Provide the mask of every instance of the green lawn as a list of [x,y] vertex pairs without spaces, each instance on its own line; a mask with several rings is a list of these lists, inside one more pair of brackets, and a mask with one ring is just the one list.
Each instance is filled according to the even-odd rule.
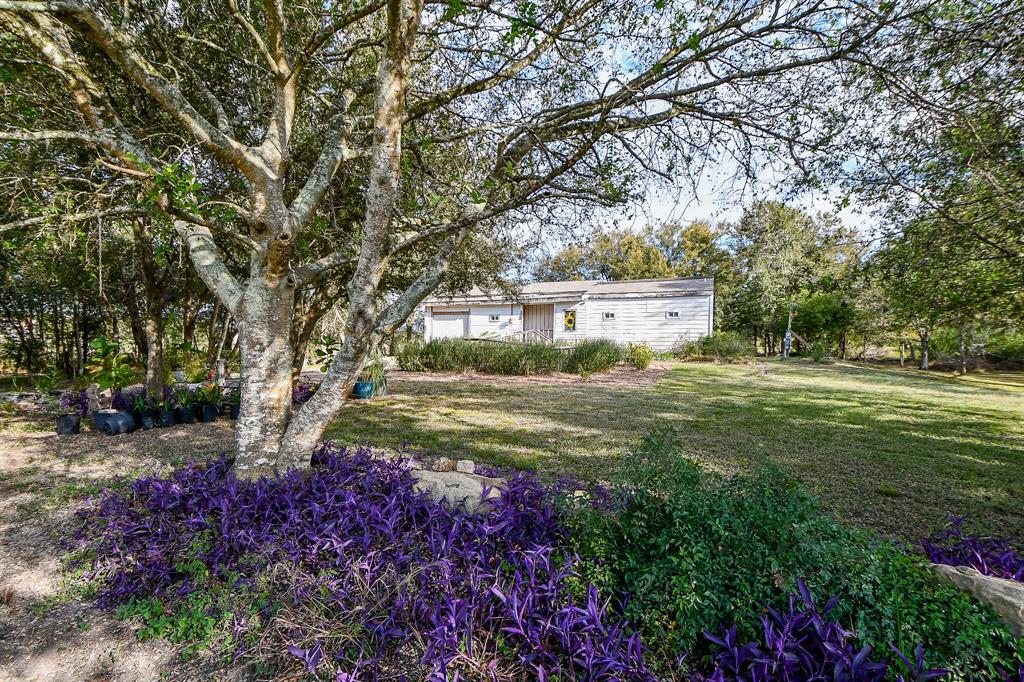
[[593,384],[556,385],[460,381],[457,376],[415,381],[392,380],[391,395],[347,409],[328,435],[339,440],[416,448],[438,454],[594,478],[612,476],[620,456],[654,425],[669,424],[677,428],[690,454],[712,468],[727,473],[751,467],[765,457],[803,479],[830,512],[853,522],[914,541],[941,523],[946,512],[969,513],[981,529],[1024,539],[1024,382],[1019,374],[991,374],[958,379],[949,375],[847,364],[823,365],[771,362],[771,376],[761,376],[748,366],[695,364],[677,366],[655,385],[638,388]]

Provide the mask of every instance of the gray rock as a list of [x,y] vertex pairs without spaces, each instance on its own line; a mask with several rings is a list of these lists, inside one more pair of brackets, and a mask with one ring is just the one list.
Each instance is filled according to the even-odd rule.
[[1002,621],[1009,625],[1016,637],[1024,637],[1024,583],[985,575],[970,567],[933,564],[935,571],[961,589],[971,593],[977,599],[992,606]]
[[446,457],[440,457],[433,465],[433,470],[437,472],[450,472],[455,469],[455,465],[454,461]]
[[[500,496],[500,489],[506,483],[500,479],[450,471],[445,472],[422,470],[416,470],[411,473],[416,480],[415,489],[420,492],[427,492],[433,499],[445,502],[454,507],[464,503],[466,509],[472,513],[487,510],[483,502]],[[485,499],[483,494],[485,486],[489,488]]]
[[468,474],[475,474],[475,463],[471,460],[458,460],[455,466],[455,471]]

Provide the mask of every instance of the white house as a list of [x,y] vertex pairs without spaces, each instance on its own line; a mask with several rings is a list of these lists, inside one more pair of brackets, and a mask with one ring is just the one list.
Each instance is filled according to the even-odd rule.
[[475,289],[462,296],[427,299],[424,304],[425,339],[460,337],[481,338],[502,338],[567,342],[588,338],[605,338],[621,343],[644,341],[657,350],[669,350],[682,339],[695,339],[711,334],[713,326],[714,278],[687,278],[620,281],[568,281],[525,284],[517,296],[511,297]]

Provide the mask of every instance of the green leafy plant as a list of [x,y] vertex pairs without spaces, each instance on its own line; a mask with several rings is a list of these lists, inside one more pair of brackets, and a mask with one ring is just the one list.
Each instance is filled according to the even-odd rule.
[[241,393],[240,388],[236,387],[224,391],[224,403],[231,405],[240,405]]
[[719,331],[698,340],[682,340],[673,351],[678,359],[685,361],[742,362],[754,357],[755,351],[753,343],[745,337],[735,332],[723,332]]
[[224,392],[221,386],[211,381],[199,388],[197,392],[197,398],[200,403],[217,406],[223,402]]
[[197,391],[188,386],[182,386],[174,390],[174,398],[177,405],[184,408],[188,408],[194,406],[198,400]]
[[623,347],[609,340],[603,339],[589,339],[578,342],[566,355],[563,369],[568,372],[575,373],[585,377],[601,372],[607,371],[623,361],[625,352]]
[[33,387],[36,393],[47,395],[57,387],[65,378],[63,372],[55,366],[51,366],[33,378]]
[[90,380],[98,384],[101,390],[122,388],[132,382],[138,374],[136,369],[132,366],[129,356],[120,352],[118,344],[104,337],[98,337],[89,342],[90,352],[89,361],[85,367]]
[[929,664],[954,670],[954,679],[997,679],[996,668],[1015,669],[1024,659],[1024,648],[990,610],[939,580],[925,560],[876,535],[842,525],[818,512],[818,503],[797,483],[766,463],[752,474],[725,478],[705,471],[682,455],[680,436],[669,429],[651,434],[625,464],[611,506],[573,501],[568,518],[571,552],[584,558],[578,566],[581,586],[591,581],[608,593],[630,594],[624,613],[641,632],[645,643],[664,661],[681,651],[690,651],[691,660],[708,662],[712,653],[702,632],[719,632],[723,623],[736,623],[739,642],[755,640],[762,631],[761,615],[765,606],[782,611],[801,578],[818,595],[840,595],[834,617],[854,630],[858,641],[882,652],[891,644],[907,652],[921,644],[929,654]]
[[325,335],[312,341],[312,352],[314,359],[319,366],[321,371],[326,372],[330,364],[333,359],[341,349],[341,341],[329,335]]
[[373,388],[373,394],[376,396],[386,395],[389,375],[386,365],[380,357],[372,361],[363,371],[361,379],[370,383]]
[[828,356],[828,346],[823,340],[817,340],[808,345],[808,352],[815,363],[826,363]]
[[654,352],[648,344],[644,343],[635,344],[630,342],[626,347],[625,356],[625,362],[636,369],[641,370],[646,370],[650,365],[654,358]]

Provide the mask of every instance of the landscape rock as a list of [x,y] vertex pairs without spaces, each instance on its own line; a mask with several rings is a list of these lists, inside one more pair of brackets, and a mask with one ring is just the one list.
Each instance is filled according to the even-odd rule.
[[469,474],[475,474],[475,463],[471,460],[460,460],[456,462],[455,469],[458,472]]
[[[454,507],[464,504],[467,511],[472,513],[486,511],[484,504],[487,500],[500,497],[500,489],[506,483],[501,479],[449,471],[445,472],[422,470],[416,470],[411,473],[416,480],[415,490],[428,493],[432,499],[445,502]],[[485,499],[483,495],[485,487],[489,488]]]
[[433,463],[433,470],[436,472],[452,472],[455,468],[455,462],[449,458],[441,457]]
[[977,599],[992,606],[1002,621],[1009,625],[1016,637],[1024,637],[1024,584],[1016,581],[985,575],[970,567],[933,564],[935,571],[961,589],[969,592]]

